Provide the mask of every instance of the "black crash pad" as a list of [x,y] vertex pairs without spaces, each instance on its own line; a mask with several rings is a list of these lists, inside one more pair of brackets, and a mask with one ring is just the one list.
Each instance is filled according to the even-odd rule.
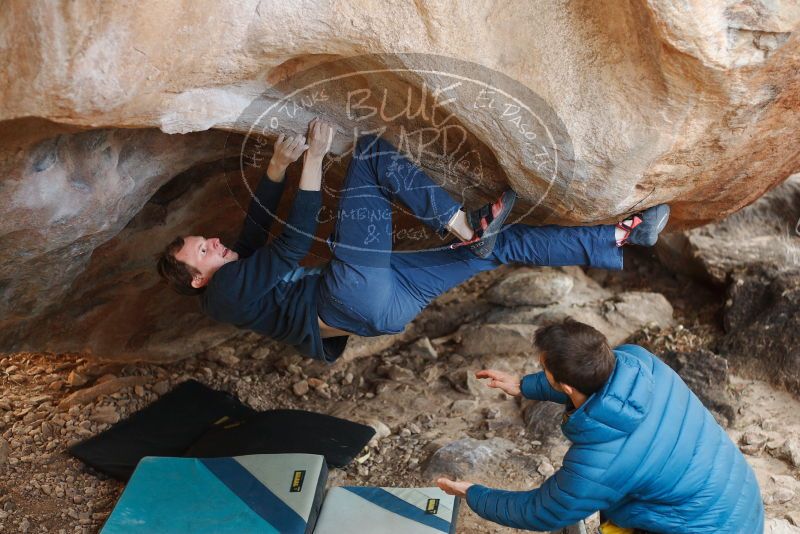
[[258,412],[242,404],[234,395],[212,389],[194,380],[190,380],[182,383],[146,407],[101,433],[70,447],[69,452],[85,463],[118,480],[127,481],[130,477],[139,461],[146,456],[182,457],[193,443],[216,424],[242,420]]
[[299,410],[280,409],[261,412],[242,421],[215,426],[190,447],[185,456],[202,458],[207,457],[241,456],[255,454],[300,453],[323,455],[330,466],[341,467],[348,465],[376,434],[372,427],[327,415]]

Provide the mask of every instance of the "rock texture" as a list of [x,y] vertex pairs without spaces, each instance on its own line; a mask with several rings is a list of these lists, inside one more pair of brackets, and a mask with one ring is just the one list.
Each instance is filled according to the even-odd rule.
[[795,174],[753,204],[719,222],[689,231],[670,234],[660,239],[656,249],[660,260],[673,271],[704,278],[715,284],[726,285],[732,273],[753,267],[777,270],[800,267],[800,174]]
[[470,475],[477,476],[488,473],[498,468],[503,461],[508,459],[509,454],[516,446],[504,438],[494,438],[487,440],[477,440],[473,438],[464,438],[452,442],[437,450],[431,457],[425,467],[425,476],[432,480],[439,476],[447,476],[462,479]]
[[[602,332],[613,346],[621,344],[633,333],[645,325],[668,326],[673,322],[673,308],[662,294],[646,292],[632,292],[614,293],[604,288],[577,267],[566,267],[519,271],[489,290],[488,297],[498,302],[498,288],[502,288],[507,281],[516,287],[520,280],[528,280],[537,287],[536,293],[543,291],[542,286],[549,283],[558,288],[569,287],[569,292],[563,295],[558,302],[545,306],[515,306],[522,298],[517,294],[507,302],[505,306],[488,312],[485,325],[467,325],[463,329],[465,349],[475,354],[498,352],[522,352],[521,347],[528,347],[537,327],[568,316],[592,326]],[[505,332],[509,333],[502,342],[496,340]],[[543,275],[537,280],[536,274]]]
[[797,371],[800,360],[800,242],[800,173],[795,175],[750,206],[718,223],[693,230],[669,235],[657,247],[659,259],[671,270],[703,279],[725,288],[725,304],[722,315],[725,332],[718,351],[739,370],[783,386],[795,393],[800,393],[800,381]]
[[[62,2],[10,0],[0,15],[0,58],[7,74],[0,86],[0,239],[4,252],[0,267],[0,348],[89,349],[100,355],[164,358],[207,348],[232,333],[199,318],[193,305],[165,294],[152,273],[152,255],[174,232],[190,230],[230,235],[242,203],[214,173],[240,142],[224,133],[245,134],[253,124],[253,101],[274,104],[305,71],[333,77],[354,71],[382,71],[363,76],[374,91],[370,105],[388,95],[388,114],[396,113],[409,89],[435,100],[451,82],[441,71],[464,69],[479,81],[534,105],[552,146],[533,146],[524,135],[528,119],[508,108],[440,98],[438,107],[463,137],[463,157],[452,167],[433,158],[422,162],[439,183],[471,203],[510,184],[522,195],[518,212],[529,222],[587,223],[614,220],[622,214],[661,202],[672,202],[674,226],[693,226],[718,219],[748,204],[800,167],[800,36],[800,7],[790,0],[751,2],[695,0],[677,8],[670,0],[505,2],[452,3],[429,0],[376,4],[368,0],[323,4],[268,1],[99,3],[89,0]],[[345,153],[354,122],[343,99],[344,82],[281,125],[286,131],[301,131],[311,114],[323,113],[343,126],[336,150]],[[386,113],[358,124],[379,127]],[[407,122],[419,127],[419,115]]]
[[[13,155],[0,160],[2,194],[10,195],[11,201],[0,203],[0,244],[4,252],[0,261],[0,339],[5,349],[31,345],[43,350],[70,350],[93,349],[98,356],[112,354],[117,357],[155,356],[181,353],[181,345],[166,346],[158,334],[166,328],[168,338],[173,339],[193,321],[202,321],[193,299],[179,299],[161,287],[154,269],[154,256],[182,227],[198,233],[210,231],[228,216],[231,232],[240,225],[241,212],[224,179],[211,179],[219,170],[226,135],[221,132],[169,136],[157,130],[128,130],[114,129],[64,133],[47,139],[36,135],[15,137]],[[20,124],[47,129],[51,125],[25,120]],[[221,211],[207,210],[207,205],[216,205]],[[213,324],[200,322],[208,328],[213,332]]]
[[724,314],[724,325],[726,334],[722,342],[721,353],[730,359],[735,366],[750,374],[783,386],[796,394],[800,394],[800,375],[798,371],[800,364],[800,268],[780,271],[760,268],[751,268],[746,271],[737,273],[728,289],[728,298]]
[[[800,49],[795,31],[800,23],[800,7],[793,1],[747,2],[696,0],[680,7],[667,0],[626,4],[613,1],[551,2],[470,3],[457,6],[440,1],[402,2],[377,6],[365,1],[338,3],[328,8],[259,0],[242,0],[231,4],[166,2],[100,5],[90,2],[10,2],[0,22],[5,37],[0,54],[9,74],[0,88],[0,119],[34,116],[81,126],[155,127],[171,134],[234,128],[242,111],[271,84],[322,61],[361,54],[410,52],[441,55],[482,64],[534,90],[560,118],[574,144],[575,178],[559,176],[557,187],[571,194],[547,200],[554,219],[581,222],[614,217],[636,205],[676,200],[675,218],[690,223],[710,221],[749,203],[797,168],[798,112]],[[512,183],[532,200],[542,180],[532,160],[521,156],[510,121],[493,121],[490,109],[466,110],[461,103],[452,103],[460,121],[494,151]],[[436,87],[439,80],[434,74],[419,74],[415,83]],[[412,69],[420,59],[411,57],[399,61]]]
[[504,279],[487,292],[486,297],[489,302],[506,306],[546,306],[557,302],[563,298],[572,290],[573,280],[568,274],[555,270],[531,270],[518,272]]

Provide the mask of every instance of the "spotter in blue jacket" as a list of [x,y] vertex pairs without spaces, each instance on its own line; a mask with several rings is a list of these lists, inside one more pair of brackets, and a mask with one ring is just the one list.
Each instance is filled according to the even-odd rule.
[[[605,385],[569,416],[562,425],[563,434],[573,443],[564,458],[562,467],[539,487],[530,491],[505,491],[474,485],[467,490],[467,503],[477,514],[491,521],[515,528],[546,531],[568,526],[598,511],[618,526],[665,533],[735,533],[760,534],[764,527],[764,509],[755,475],[742,454],[710,413],[675,372],[644,348],[634,345],[623,345],[613,350],[616,360],[613,373]],[[544,372],[525,376],[522,382],[522,395],[530,399],[568,404],[570,398],[550,387]]]

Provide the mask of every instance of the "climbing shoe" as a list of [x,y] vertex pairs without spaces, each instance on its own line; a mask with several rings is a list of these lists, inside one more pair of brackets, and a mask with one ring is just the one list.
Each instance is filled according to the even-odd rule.
[[498,235],[516,200],[516,193],[509,189],[503,193],[495,203],[487,204],[476,210],[466,212],[467,221],[474,233],[473,238],[468,241],[457,242],[451,245],[452,249],[465,246],[478,257],[485,258],[491,255]]
[[618,247],[627,244],[631,244],[649,247],[654,246],[658,239],[660,233],[665,227],[668,221],[670,213],[670,209],[668,205],[664,204],[660,204],[635,215],[631,218],[617,224],[617,228],[619,228],[625,232],[624,237],[618,241]]

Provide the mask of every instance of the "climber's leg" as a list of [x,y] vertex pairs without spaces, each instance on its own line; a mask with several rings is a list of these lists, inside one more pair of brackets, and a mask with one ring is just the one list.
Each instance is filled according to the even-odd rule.
[[447,224],[461,207],[447,193],[385,140],[372,136],[365,136],[358,140],[347,174],[338,213],[335,235],[331,245],[333,257],[320,282],[318,313],[323,322],[330,326],[363,335],[376,335],[397,330],[394,323],[386,319],[391,315],[387,310],[395,292],[396,282],[391,266],[392,246],[392,200],[401,200],[421,221],[435,229],[442,236],[447,234]]
[[588,227],[566,227],[550,226],[536,227],[517,224],[504,227],[498,236],[494,251],[487,259],[480,258],[462,248],[454,250],[443,249],[417,252],[396,252],[392,254],[393,287],[392,292],[383,303],[383,326],[389,326],[391,331],[401,331],[406,324],[411,321],[436,297],[480,272],[493,269],[504,264],[519,264],[541,266],[583,265],[609,269],[622,269],[622,249],[615,244],[615,227],[611,225]]
[[581,227],[543,226],[531,226],[515,224],[505,227],[499,236],[493,255],[500,264],[519,263],[528,265],[553,266],[579,265],[607,269],[623,269],[623,249],[617,245],[614,225],[585,226]]
[[359,266],[388,267],[392,250],[392,200],[399,200],[421,221],[443,236],[447,234],[447,224],[461,207],[446,191],[435,183],[420,169],[405,157],[388,141],[374,136],[363,136],[358,139],[347,173],[344,190],[341,196],[335,233],[331,246],[335,259]]

